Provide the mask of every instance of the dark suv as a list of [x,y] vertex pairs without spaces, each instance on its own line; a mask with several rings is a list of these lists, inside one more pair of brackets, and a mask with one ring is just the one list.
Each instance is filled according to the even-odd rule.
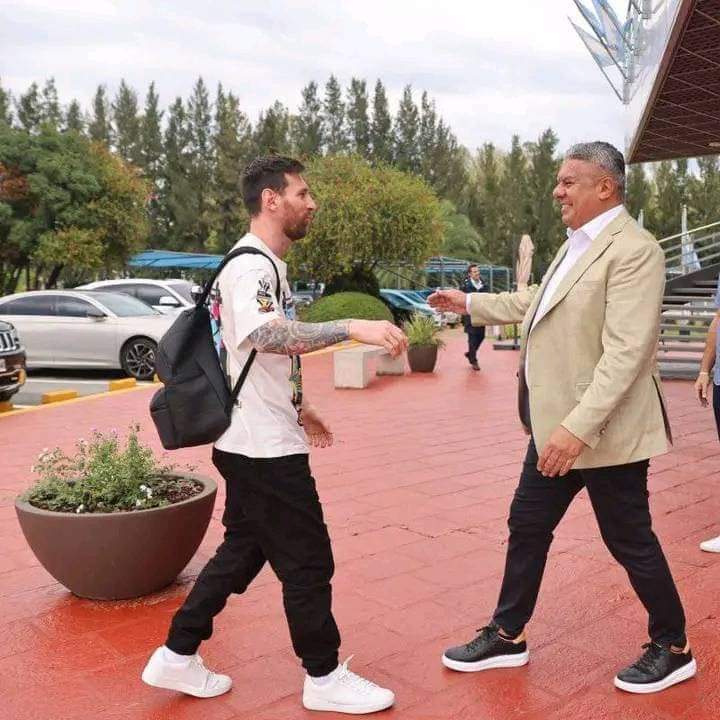
[[16,330],[13,325],[5,321],[0,320],[0,402],[9,400],[21,387],[25,383],[26,375],[25,369],[26,363],[26,355],[25,350],[21,344]]

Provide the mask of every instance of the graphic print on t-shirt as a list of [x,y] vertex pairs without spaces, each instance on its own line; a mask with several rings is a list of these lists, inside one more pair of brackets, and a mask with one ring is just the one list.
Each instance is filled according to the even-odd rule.
[[259,285],[256,296],[260,312],[266,313],[273,312],[275,308],[274,305],[271,287],[270,283],[267,280],[261,279]]

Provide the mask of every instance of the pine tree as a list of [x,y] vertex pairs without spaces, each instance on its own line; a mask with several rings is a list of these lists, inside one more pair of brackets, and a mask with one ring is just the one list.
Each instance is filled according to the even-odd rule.
[[481,196],[480,205],[481,214],[480,221],[480,233],[483,238],[486,253],[490,263],[498,265],[509,265],[512,249],[508,247],[500,227],[500,164],[495,146],[491,143],[485,143],[478,154],[477,165],[479,171]]
[[4,124],[9,126],[12,125],[13,116],[12,115],[12,94],[3,88],[0,81],[0,125]]
[[346,116],[345,105],[342,99],[342,92],[340,84],[335,76],[331,75],[326,85],[322,116],[323,122],[323,134],[326,153],[332,155],[345,153],[348,148],[348,138],[346,128]]
[[64,131],[69,131],[76,132],[83,135],[85,131],[85,123],[79,102],[74,98],[69,105],[66,112],[63,127]]
[[58,98],[57,90],[54,78],[50,77],[46,82],[42,90],[41,109],[41,122],[59,130],[62,119],[62,114]]
[[426,181],[434,187],[436,174],[435,170],[434,161],[437,127],[437,115],[434,102],[430,100],[426,91],[423,91],[421,99],[421,106],[419,124],[418,150],[420,170],[421,174]]
[[42,107],[37,83],[33,82],[28,89],[16,102],[16,112],[18,121],[21,127],[30,133],[38,131],[42,118]]
[[467,151],[458,143],[456,137],[441,118],[437,125],[432,155],[432,185],[437,194],[441,197],[451,200],[463,213],[467,213],[467,205],[464,196],[468,180],[467,163]]
[[638,218],[642,210],[647,225],[649,218],[650,203],[652,199],[652,189],[645,172],[644,164],[637,163],[629,166],[626,176],[626,185],[625,204],[629,212],[633,217]]
[[530,222],[528,208],[527,169],[527,160],[519,136],[515,135],[512,138],[510,151],[504,158],[499,194],[500,220],[501,233],[506,253],[505,263],[514,266],[518,246],[522,235],[530,231]]
[[255,155],[263,155],[273,153],[286,154],[291,151],[290,140],[290,118],[287,108],[277,100],[270,108],[260,114],[255,130],[253,140]]
[[106,146],[110,147],[112,140],[111,111],[109,103],[106,96],[105,86],[99,85],[96,91],[93,102],[93,114],[88,129],[89,135],[92,140],[104,143]]
[[688,187],[687,160],[675,161],[662,161],[657,165],[654,178],[655,190],[655,206],[652,215],[652,223],[645,224],[659,239],[679,233],[681,229],[682,207],[688,200],[687,193]]
[[394,124],[394,163],[401,170],[413,173],[419,173],[420,167],[418,142],[419,138],[419,114],[418,109],[413,99],[411,86],[407,85],[404,89]]
[[212,169],[212,114],[208,91],[203,79],[199,76],[188,103],[188,114],[190,141],[191,173],[191,183],[196,196],[195,205],[197,212],[193,234],[192,250],[202,251],[206,246],[209,236],[209,216]]
[[352,78],[350,87],[348,91],[347,113],[350,141],[350,148],[352,152],[366,158],[370,157],[370,122],[368,112],[369,101],[366,81]]
[[141,163],[146,175],[155,184],[160,174],[163,152],[163,147],[161,123],[164,112],[159,110],[159,97],[155,90],[155,83],[151,82],[146,96],[144,110],[140,125],[140,149]]
[[182,99],[178,96],[168,111],[168,122],[164,138],[164,150],[165,162],[158,195],[160,204],[159,229],[162,245],[171,249],[178,250],[198,249],[193,242],[193,231],[197,210],[197,198],[191,182],[191,135],[188,118]]
[[392,163],[393,157],[393,147],[392,124],[386,92],[382,82],[378,79],[375,86],[373,100],[373,114],[370,133],[371,139],[371,156],[374,162]]
[[114,138],[115,149],[121,157],[137,166],[141,166],[142,161],[140,129],[140,121],[138,109],[138,100],[136,91],[128,86],[122,79],[112,108],[113,112],[115,133]]
[[219,84],[216,98],[214,150],[215,159],[211,221],[211,232],[206,249],[213,252],[227,252],[247,228],[247,214],[244,208],[240,191],[242,171],[249,160],[252,149],[252,141],[250,124],[245,114],[240,111],[238,99],[231,93],[226,96]]
[[551,194],[557,182],[556,178],[560,162],[555,156],[558,140],[552,129],[548,128],[540,136],[536,142],[528,143],[527,150],[529,159],[528,194],[530,214],[533,221],[530,231],[536,250],[535,254],[538,264],[537,269],[542,273],[548,266],[565,237],[559,211]]
[[323,142],[322,126],[321,103],[318,97],[318,85],[313,81],[304,87],[302,91],[302,101],[298,115],[292,118],[291,133],[293,150],[299,157],[308,158],[321,154]]

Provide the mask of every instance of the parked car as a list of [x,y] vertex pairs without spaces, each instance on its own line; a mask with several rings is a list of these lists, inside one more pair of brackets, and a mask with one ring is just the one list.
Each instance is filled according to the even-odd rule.
[[103,290],[111,292],[120,292],[133,296],[149,305],[159,312],[166,314],[175,314],[195,304],[195,299],[202,291],[202,287],[183,279],[156,280],[152,279],[116,279],[93,282],[79,286],[76,290]]
[[124,294],[90,290],[49,290],[19,293],[0,298],[0,319],[9,321],[16,327],[25,344],[28,368],[41,367],[78,368],[121,368],[129,375],[140,380],[152,379],[155,371],[155,354],[158,341],[174,321],[174,316],[161,314],[148,305],[133,297]]
[[0,402],[8,401],[22,386],[25,382],[26,355],[25,350],[21,343],[16,329],[11,323],[0,320]]
[[437,325],[442,325],[442,318],[441,313],[430,307],[425,300],[414,294],[414,291],[410,291],[393,289],[380,289],[380,298],[387,304],[393,313],[396,322],[400,323],[405,321],[415,312],[425,315],[431,316]]
[[[457,326],[462,321],[462,316],[452,311],[442,312],[443,323],[453,327]],[[423,289],[424,290],[413,291],[427,302],[427,298],[433,293],[435,292],[435,289]],[[455,288],[435,288],[438,289],[457,289]]]

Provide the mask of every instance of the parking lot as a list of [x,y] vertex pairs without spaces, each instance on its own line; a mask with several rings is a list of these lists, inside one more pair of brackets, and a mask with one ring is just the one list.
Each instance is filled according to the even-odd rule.
[[[122,370],[71,370],[49,369],[28,370],[26,382],[18,393],[13,396],[11,400],[13,407],[17,409],[40,405],[44,394],[59,391],[68,390],[77,392],[79,396],[87,396],[107,392],[114,387],[110,384],[114,381],[129,379]],[[137,382],[137,386],[145,386],[153,384],[152,382]]]

